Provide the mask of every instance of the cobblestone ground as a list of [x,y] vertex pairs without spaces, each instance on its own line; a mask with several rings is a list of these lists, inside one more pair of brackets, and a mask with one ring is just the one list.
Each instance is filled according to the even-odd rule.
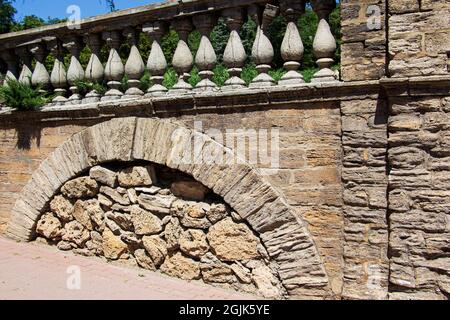
[[[216,288],[193,282],[189,283],[181,280],[167,277],[163,275],[136,268],[131,268],[108,264],[97,258],[87,258],[61,252],[53,248],[40,245],[17,243],[0,237],[0,299],[83,299],[107,299],[122,300],[126,299],[147,300],[238,300],[255,299],[254,297]],[[71,286],[76,286],[77,269],[80,271],[81,289],[72,290],[68,289],[68,281]]]

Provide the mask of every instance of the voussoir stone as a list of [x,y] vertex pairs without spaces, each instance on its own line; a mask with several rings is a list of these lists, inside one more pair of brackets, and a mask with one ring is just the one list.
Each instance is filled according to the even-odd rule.
[[201,278],[200,264],[193,260],[184,256],[179,252],[174,255],[170,257],[166,258],[165,262],[161,267],[161,271],[167,274],[167,275],[180,278],[184,280],[197,280]]
[[158,236],[144,236],[142,240],[143,245],[148,254],[152,260],[155,266],[159,267],[164,261],[168,253],[167,249],[167,245],[165,241]]
[[209,251],[209,246],[207,241],[206,234],[201,230],[187,230],[181,234],[179,241],[180,246],[180,250],[187,255],[194,258],[199,258],[205,254]]
[[106,168],[100,166],[96,166],[91,169],[89,174],[91,178],[102,184],[106,185],[112,188],[118,187],[117,186],[117,173]]
[[209,231],[207,238],[212,250],[221,261],[233,261],[250,260],[259,257],[258,248],[259,240],[245,224],[238,224],[232,221],[231,217],[228,217],[212,226]]
[[50,203],[50,208],[52,212],[56,214],[56,215],[61,221],[65,222],[69,222],[74,219],[72,215],[74,206],[73,205],[70,201],[63,196],[61,195],[57,195]]
[[140,208],[139,206],[133,206],[131,210],[131,220],[134,226],[135,232],[138,235],[152,235],[160,233],[163,229],[162,228],[162,224],[161,220],[150,212]]
[[61,236],[61,230],[62,226],[61,223],[58,218],[57,218],[51,213],[45,213],[40,219],[37,224],[36,228],[36,232],[41,235],[48,239],[53,239],[57,238]]
[[125,169],[119,172],[118,176],[119,186],[127,188],[135,187],[150,186],[156,182],[156,178],[155,171],[153,166],[149,166],[145,167],[137,166]]
[[208,189],[200,183],[195,181],[178,181],[171,184],[171,191],[174,195],[188,200],[199,201],[204,201],[205,195],[208,191]]

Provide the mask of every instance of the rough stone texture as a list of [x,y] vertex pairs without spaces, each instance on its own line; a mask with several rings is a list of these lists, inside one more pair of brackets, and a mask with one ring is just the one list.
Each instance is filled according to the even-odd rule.
[[151,166],[147,167],[135,167],[129,168],[119,172],[118,176],[119,186],[127,188],[139,186],[151,186],[153,182],[156,182],[154,171],[154,168]]
[[149,235],[156,234],[162,231],[162,225],[161,220],[150,212],[142,209],[137,206],[133,206],[131,210],[131,219],[134,226],[135,232],[138,235]]
[[[114,185],[101,174],[91,174],[99,168],[89,170],[90,177],[94,177],[100,188],[100,192],[90,198],[78,199],[73,206],[67,196],[57,193],[50,202],[55,209],[62,209],[65,213],[72,205],[72,210],[60,219],[52,212],[42,214],[38,221],[35,232],[40,236],[34,240],[38,243],[55,246],[59,249],[88,257],[97,256],[154,271],[161,271],[170,275],[192,280],[201,280],[208,284],[225,286],[228,288],[260,295],[264,297],[274,297],[268,289],[261,290],[261,282],[267,286],[267,275],[262,279],[257,270],[254,277],[252,271],[257,267],[265,267],[269,268],[275,286],[282,288],[278,273],[268,267],[270,258],[257,237],[242,218],[233,220],[231,209],[214,195],[202,196],[202,202],[183,200],[187,198],[175,196],[169,187],[183,174],[158,165],[158,171],[153,171],[154,181],[158,181],[157,173],[164,177],[164,184],[155,185],[148,189],[146,181],[142,186],[125,189],[117,185],[114,189],[106,185]],[[120,172],[133,172],[134,164],[112,163],[108,175],[115,177]],[[125,196],[135,199],[137,203],[133,205],[122,205]],[[72,181],[82,181],[83,176],[71,180],[65,184],[70,185]],[[209,241],[213,242],[219,254],[215,255],[215,250],[209,245]],[[240,252],[231,250],[242,250],[243,255],[239,257]],[[278,298],[285,298],[285,291]],[[196,185],[192,179],[188,185]],[[245,266],[236,260],[250,264]],[[208,221],[207,215],[215,222]]]
[[449,70],[448,66],[449,60],[450,44],[448,40],[450,36],[450,2],[432,1],[403,0],[390,2],[391,15],[389,19],[389,54],[391,59],[389,65],[390,76],[397,77],[425,76],[434,75],[443,75],[448,74]]
[[235,224],[230,217],[212,226],[207,236],[212,249],[219,259],[223,261],[233,261],[250,260],[258,257],[259,255],[257,248],[259,242],[248,227],[243,224]]
[[161,267],[161,271],[171,276],[177,277],[186,280],[195,280],[200,279],[200,275],[201,275],[199,263],[192,260],[183,256],[181,253],[178,253],[168,258]]
[[36,232],[49,239],[53,239],[57,238],[61,236],[61,230],[62,226],[60,221],[50,213],[46,213],[48,214],[43,215],[41,219],[37,222]]
[[[389,241],[390,251],[390,284],[392,289],[389,294],[391,299],[449,299],[449,270],[450,262],[448,249],[450,244],[449,214],[450,202],[450,146],[449,142],[450,132],[450,101],[449,97],[419,98],[396,97],[390,101],[390,107],[393,114],[389,121],[389,163],[391,167],[389,186],[390,237]],[[422,136],[434,136],[424,144]]]
[[81,178],[69,181],[63,186],[61,190],[63,194],[72,199],[77,199],[95,196],[98,192],[98,185],[96,181],[87,177],[81,177]]
[[90,170],[90,178],[91,178],[103,184],[112,188],[115,188],[117,185],[117,173],[110,170],[106,168],[100,166],[96,166]]
[[118,259],[129,250],[127,246],[119,237],[115,236],[113,232],[107,228],[106,227],[102,235],[103,239],[103,248],[104,256],[109,259],[113,260],[117,260]]
[[189,230],[182,233],[179,240],[180,250],[185,254],[191,257],[196,258],[200,258],[209,251],[209,246],[206,238],[206,234],[201,230]]
[[344,150],[342,176],[344,187],[343,199],[344,203],[344,264],[343,297],[350,299],[387,299],[388,283],[389,261],[387,256],[388,236],[387,211],[387,200],[386,195],[388,182],[386,172],[387,124],[388,111],[386,104],[383,100],[373,100],[368,99],[343,102],[341,106],[342,114],[343,146]]
[[341,71],[343,81],[349,81],[379,79],[385,75],[387,47],[386,49],[385,18],[385,0],[362,0],[360,1],[343,1],[341,4],[341,20],[343,37],[341,49],[342,51],[342,67]]
[[64,222],[68,222],[73,218],[72,214],[74,209],[73,205],[69,200],[62,196],[56,196],[50,203],[50,207],[52,212],[56,214],[56,216]]

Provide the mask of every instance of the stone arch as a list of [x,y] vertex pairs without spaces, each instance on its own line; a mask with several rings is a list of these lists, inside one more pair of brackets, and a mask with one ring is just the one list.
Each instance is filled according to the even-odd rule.
[[[143,160],[166,166],[188,174],[223,198],[259,235],[273,262],[277,264],[280,278],[289,295],[294,298],[323,297],[329,294],[328,278],[314,242],[303,221],[288,204],[284,197],[263,177],[257,169],[239,159],[232,151],[203,134],[187,128],[182,124],[161,119],[128,117],[130,118],[118,118],[90,127],[75,135],[59,147],[43,162],[23,189],[13,209],[11,218],[7,231],[8,236],[20,241],[30,241],[33,236],[34,228],[44,208],[63,184],[88,169],[99,164],[114,161],[128,162]],[[196,147],[192,148],[194,141]]]

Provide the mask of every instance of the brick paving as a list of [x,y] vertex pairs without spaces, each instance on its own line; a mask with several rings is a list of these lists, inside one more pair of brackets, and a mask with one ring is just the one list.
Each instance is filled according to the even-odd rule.
[[[61,252],[54,248],[42,245],[18,243],[0,237],[0,300],[19,299],[57,299],[66,300],[75,299],[88,300],[92,299],[135,300],[239,300],[256,299],[254,297],[205,285],[197,282],[188,282],[168,277],[158,273],[131,267],[113,265],[105,262],[98,258],[88,258],[74,255],[70,253]],[[70,266],[77,266],[81,272],[81,290],[68,290],[67,282],[71,275],[67,273]]]

